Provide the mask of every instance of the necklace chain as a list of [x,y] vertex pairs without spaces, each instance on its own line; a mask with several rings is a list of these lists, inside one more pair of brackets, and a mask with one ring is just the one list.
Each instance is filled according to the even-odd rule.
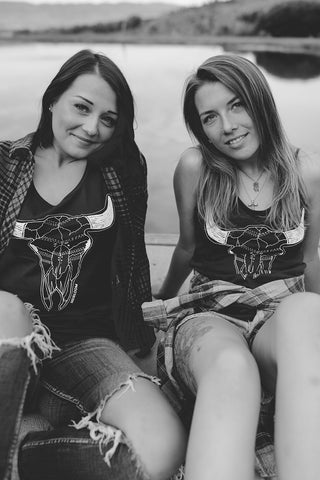
[[265,171],[264,168],[256,179],[252,178],[251,176],[241,169],[239,169],[240,171],[241,172],[246,176],[253,182],[252,187],[255,192],[259,192],[260,190],[260,186],[259,181]]
[[[261,187],[260,189],[260,185],[258,190],[253,190],[257,192],[257,193],[255,197],[253,199],[252,197],[248,191],[248,190],[242,178],[242,177],[239,178],[241,179],[246,194],[250,202],[247,206],[252,209],[256,209],[258,206],[259,205],[256,200],[262,191],[265,185],[266,181],[268,177],[268,173],[265,178]],[[262,172],[256,181],[257,182],[261,177],[264,172],[263,170]],[[248,176],[250,175],[244,174],[247,175],[252,181],[251,177]],[[243,171],[241,170],[240,170],[241,172]]]

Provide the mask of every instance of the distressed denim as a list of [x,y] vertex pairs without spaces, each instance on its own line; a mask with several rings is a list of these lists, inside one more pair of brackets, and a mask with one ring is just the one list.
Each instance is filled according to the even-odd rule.
[[130,480],[142,480],[146,477],[136,463],[135,455],[130,449],[126,443],[120,443],[117,448],[116,454],[112,456],[109,467],[102,456],[113,446],[112,441],[101,448],[96,440],[92,439],[88,430],[76,430],[71,427],[61,427],[50,431],[36,432],[29,433],[22,442],[19,455],[19,470],[21,480]]
[[23,410],[31,377],[35,373],[38,371],[38,365],[41,360],[46,358],[50,358],[53,352],[57,347],[51,342],[50,335],[46,327],[43,326],[36,312],[30,304],[25,304],[26,308],[29,313],[33,326],[33,331],[28,335],[22,338],[13,337],[0,339],[0,418],[1,424],[0,447],[0,480],[10,480],[12,469],[18,446],[18,437]]
[[[118,345],[106,339],[91,339],[67,345],[57,353],[54,346],[38,332],[38,342],[34,341],[34,331],[29,338],[0,340],[0,412],[1,424],[0,447],[0,480],[17,480],[17,472],[13,465],[18,459],[20,480],[64,479],[119,480],[125,479],[144,480],[148,478],[127,437],[118,429],[100,422],[101,411],[112,394],[120,388],[125,389],[134,388],[135,377],[141,376],[158,383],[158,380],[143,373]],[[29,381],[38,379],[36,392],[43,412],[56,423],[68,421],[70,426],[72,418],[65,416],[77,411],[78,415],[73,427],[66,425],[56,428],[47,427],[46,431],[33,431],[19,438],[19,431],[24,407],[32,405],[35,382]],[[39,357],[43,359],[40,369]]]
[[0,414],[1,424],[0,447],[0,480],[10,480],[13,462],[17,446],[18,434],[23,411],[23,407],[30,378],[29,365],[29,360],[25,349],[3,345],[0,348]]

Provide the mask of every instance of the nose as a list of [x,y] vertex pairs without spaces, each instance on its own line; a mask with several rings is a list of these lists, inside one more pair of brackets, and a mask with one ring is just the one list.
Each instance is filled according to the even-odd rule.
[[82,126],[83,130],[85,131],[87,135],[92,136],[96,135],[98,132],[98,125],[99,119],[96,117],[92,115],[91,115],[89,116],[88,116]]
[[231,115],[227,114],[221,116],[222,128],[223,132],[227,134],[237,129],[237,126],[233,119]]

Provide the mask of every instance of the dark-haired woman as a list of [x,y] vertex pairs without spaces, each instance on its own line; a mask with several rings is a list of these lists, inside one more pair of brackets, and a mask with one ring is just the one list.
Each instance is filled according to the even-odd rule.
[[0,357],[0,412],[1,416],[0,463],[0,478],[8,480],[18,445],[17,438],[22,411],[34,405],[52,426],[65,428],[42,433],[31,433],[20,448],[19,468],[22,479],[146,479],[168,479],[178,468],[184,456],[184,433],[177,416],[160,391],[157,379],[141,371],[130,357],[147,355],[155,340],[153,330],[142,323],[141,303],[150,298],[149,268],[144,243],[144,225],[147,201],[145,160],[136,146],[133,129],[134,111],[132,94],[124,77],[116,65],[104,55],[82,50],[66,61],[43,94],[41,119],[37,131],[17,141],[0,142]]

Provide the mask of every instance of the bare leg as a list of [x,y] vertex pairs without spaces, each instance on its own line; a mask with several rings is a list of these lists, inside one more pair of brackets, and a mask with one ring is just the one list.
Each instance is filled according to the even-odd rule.
[[320,442],[319,438],[320,422],[320,296],[309,293],[292,295],[282,303],[275,314],[258,333],[253,345],[253,351],[259,366],[263,383],[269,390],[276,389],[275,442],[277,464],[280,480],[315,480],[319,479],[320,459]]
[[196,401],[187,452],[185,480],[235,480],[249,480],[254,478],[254,448],[260,401],[260,381],[256,363],[249,350],[246,342],[238,330],[221,317],[209,315],[188,320],[178,331],[175,347],[178,369],[180,364],[185,371],[182,377],[189,386],[188,378],[192,380]]
[[21,301],[14,295],[4,291],[0,291],[0,339],[7,339],[16,337],[19,338],[26,336],[32,332],[33,326],[31,318],[22,301]]
[[128,388],[124,393],[122,388],[109,399],[101,415],[101,419],[104,423],[112,425],[122,430],[129,439],[135,452],[140,459],[145,470],[152,480],[164,480],[175,474],[184,460],[186,444],[185,432],[179,419],[157,385],[142,377],[138,377],[134,382],[134,390]]

